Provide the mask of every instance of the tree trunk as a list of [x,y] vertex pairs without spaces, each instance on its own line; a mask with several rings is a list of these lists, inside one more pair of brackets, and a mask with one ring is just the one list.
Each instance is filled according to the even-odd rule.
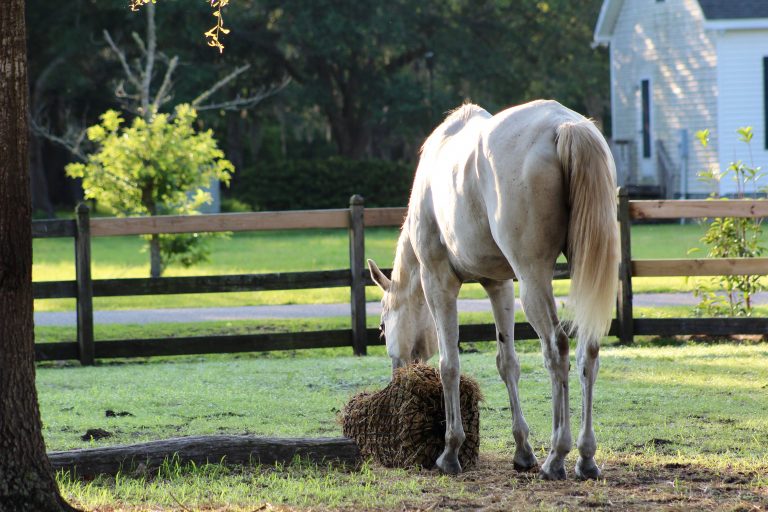
[[149,242],[150,250],[150,276],[153,278],[157,278],[161,277],[164,269],[160,248],[160,239],[158,234],[152,234]]
[[7,0],[0,11],[0,96],[0,213],[0,332],[0,454],[0,511],[50,511],[73,510],[59,495],[45,451],[35,385],[32,279],[31,204],[29,184],[27,62],[24,0]]
[[50,200],[47,178],[44,167],[44,161],[42,153],[43,140],[34,134],[30,134],[30,145],[29,149],[30,157],[30,183],[32,195],[32,207],[34,211],[40,212],[44,213],[46,217],[53,218],[55,214],[52,204]]

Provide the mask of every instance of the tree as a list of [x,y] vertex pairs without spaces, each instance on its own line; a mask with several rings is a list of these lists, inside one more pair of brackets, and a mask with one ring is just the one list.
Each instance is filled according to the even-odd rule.
[[73,510],[59,494],[45,450],[35,385],[32,280],[31,205],[28,171],[27,119],[28,111],[26,35],[23,0],[8,0],[0,11],[0,87],[3,93],[0,97],[0,166],[0,319],[0,437],[0,511],[52,511]]
[[[111,110],[101,116],[101,123],[88,128],[88,138],[100,147],[98,151],[88,156],[86,163],[71,163],[66,168],[68,176],[82,179],[85,197],[96,201],[119,216],[140,215],[194,214],[204,204],[210,201],[210,193],[203,191],[214,179],[227,183],[234,168],[218,147],[211,131],[197,132],[194,127],[197,115],[191,106],[183,104],[176,107],[174,115],[160,114],[150,107],[154,115],[135,118],[129,127],[123,127],[124,120],[117,111]],[[187,267],[205,258],[200,238],[188,235],[155,235],[150,237],[151,277],[160,277],[166,265],[176,258]]]

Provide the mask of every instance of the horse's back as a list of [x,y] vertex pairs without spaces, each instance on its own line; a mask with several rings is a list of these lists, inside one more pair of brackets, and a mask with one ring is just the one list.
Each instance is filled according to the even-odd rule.
[[[439,148],[432,146],[433,154],[423,155],[418,172],[423,174],[421,190],[415,187],[414,197],[422,196],[423,206],[433,212],[435,228],[439,229],[442,241],[455,269],[465,277],[499,279],[510,279],[515,273],[516,267],[526,265],[532,259],[554,260],[564,246],[567,218],[564,174],[557,154],[555,140],[557,126],[564,121],[584,119],[553,101],[537,101],[508,109],[492,117],[480,114],[445,140]],[[426,221],[431,216],[423,211],[421,218]]]

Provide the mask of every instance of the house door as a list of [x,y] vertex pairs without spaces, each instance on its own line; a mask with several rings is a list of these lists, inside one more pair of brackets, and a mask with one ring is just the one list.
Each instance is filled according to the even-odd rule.
[[653,146],[652,113],[652,88],[650,79],[644,79],[640,81],[638,104],[638,119],[639,123],[638,132],[638,168],[640,171],[640,181],[646,183],[655,181],[656,173],[655,158],[655,152]]

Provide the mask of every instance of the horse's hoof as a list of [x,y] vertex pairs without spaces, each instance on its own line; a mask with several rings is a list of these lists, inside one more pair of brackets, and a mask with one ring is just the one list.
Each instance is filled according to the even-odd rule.
[[538,460],[532,452],[525,453],[521,452],[516,452],[513,461],[513,466],[516,471],[525,472],[529,471],[534,468],[538,467]]
[[456,475],[462,472],[462,468],[457,456],[458,455],[452,454],[448,454],[444,453],[436,460],[436,466],[444,473],[452,475]]
[[601,477],[601,471],[597,466],[593,458],[587,459],[579,458],[579,459],[575,467],[575,473],[578,478],[584,480],[593,480]]
[[552,480],[550,481],[559,480],[566,480],[566,472],[564,466],[556,469],[552,469],[542,468],[539,472],[539,478],[543,480]]

